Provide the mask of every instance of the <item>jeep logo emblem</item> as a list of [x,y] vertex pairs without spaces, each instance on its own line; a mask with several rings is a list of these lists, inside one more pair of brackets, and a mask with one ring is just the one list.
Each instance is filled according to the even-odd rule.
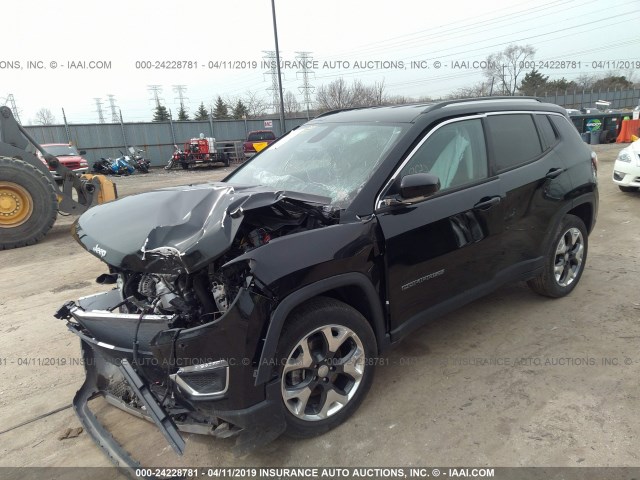
[[106,254],[107,252],[106,250],[99,247],[99,244],[96,244],[92,249],[92,251],[99,255],[99,256],[103,258]]

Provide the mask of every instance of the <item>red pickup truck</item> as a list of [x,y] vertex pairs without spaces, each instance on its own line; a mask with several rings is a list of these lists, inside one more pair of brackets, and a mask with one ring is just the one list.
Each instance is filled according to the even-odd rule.
[[[79,152],[73,145],[60,143],[58,144],[42,144],[41,146],[49,153],[57,157],[61,164],[77,173],[82,174],[88,172],[88,163],[86,159],[81,156],[87,154],[83,149]],[[39,151],[37,153],[38,158],[47,166],[56,180],[60,180],[63,178],[55,172],[55,168],[49,167]]]
[[247,136],[247,140],[243,144],[244,157],[249,158],[261,151],[276,140],[276,137],[273,131],[267,130],[250,131]]

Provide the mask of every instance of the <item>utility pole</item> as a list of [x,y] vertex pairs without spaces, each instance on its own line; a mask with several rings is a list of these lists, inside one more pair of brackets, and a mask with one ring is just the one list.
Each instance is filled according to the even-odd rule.
[[315,87],[309,83],[309,75],[315,73],[307,67],[312,62],[312,58],[309,56],[310,52],[296,52],[297,54],[296,59],[303,64],[303,69],[295,72],[302,75],[302,86],[298,89],[303,95],[304,102],[306,106],[307,118],[309,121],[310,117],[310,109],[311,99],[310,95],[315,89]]
[[280,65],[280,58],[278,41],[277,28],[276,15],[275,4],[275,0],[271,0],[272,7],[273,27],[274,31],[275,49],[276,56],[277,76],[279,89],[280,103],[280,113],[281,135],[284,135],[286,132],[284,114],[284,104],[282,84],[282,77]]
[[71,143],[71,137],[69,128],[67,120],[66,115],[64,108],[62,108],[63,119],[65,128],[65,132],[67,137],[67,141],[70,145]]
[[115,96],[111,94],[107,95],[111,112],[111,122],[114,123],[120,122],[119,121],[117,109],[117,106],[115,102]]
[[125,152],[128,148],[128,141],[127,139],[123,121],[121,109],[117,109],[119,110],[119,119],[124,145]]
[[277,113],[279,112],[279,97],[278,93],[279,89],[278,76],[278,69],[277,65],[278,61],[275,51],[263,51],[265,54],[264,58],[269,66],[269,70],[263,74],[271,76],[271,86],[266,89],[266,90],[271,92],[272,98],[272,104],[274,112]]
[[13,94],[9,94],[7,97],[5,105],[8,103],[11,109],[14,116],[18,123],[21,123],[18,110],[15,101],[15,99]]
[[96,105],[97,110],[96,111],[98,114],[98,120],[100,124],[104,124],[106,122],[105,121],[102,109],[102,103],[101,98],[94,98]]
[[185,105],[185,100],[189,99],[184,95],[187,89],[186,85],[173,85],[173,91],[178,95],[178,97],[174,98],[179,100],[180,107],[180,111],[185,113],[186,115],[187,111],[187,110],[184,105]]
[[147,88],[152,94],[153,96],[151,100],[154,100],[157,109],[161,104],[160,101],[160,95],[162,92],[162,87],[159,85],[148,85]]

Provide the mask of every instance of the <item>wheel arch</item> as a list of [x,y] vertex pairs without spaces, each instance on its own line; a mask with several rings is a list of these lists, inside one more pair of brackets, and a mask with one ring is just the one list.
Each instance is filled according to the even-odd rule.
[[575,206],[570,210],[565,213],[570,214],[578,217],[582,220],[586,227],[589,234],[592,230],[594,225],[594,209],[592,204],[588,202],[585,202]]
[[352,307],[362,314],[372,326],[379,352],[389,344],[389,336],[386,331],[383,311],[379,295],[370,280],[364,274],[356,272],[349,272],[324,279],[301,288],[292,293],[282,300],[272,313],[261,355],[255,382],[255,386],[268,382],[272,376],[273,359],[275,356],[282,329],[292,311],[297,307],[311,299],[320,296],[327,296],[341,301]]

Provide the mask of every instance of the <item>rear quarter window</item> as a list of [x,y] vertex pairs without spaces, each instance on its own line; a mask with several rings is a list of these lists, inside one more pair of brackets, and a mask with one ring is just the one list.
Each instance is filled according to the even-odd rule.
[[537,115],[535,116],[541,135],[545,150],[552,147],[556,144],[558,140],[557,135],[554,129],[551,124],[549,117],[545,115]]
[[566,118],[562,116],[558,115],[552,115],[550,118],[555,128],[559,135],[563,139],[563,143],[573,144],[578,145],[584,145],[584,143],[580,137],[580,135],[571,122]]
[[531,161],[542,153],[542,146],[531,114],[505,114],[503,115],[491,115],[487,117],[487,122],[492,145],[493,161],[496,171],[503,171]]

